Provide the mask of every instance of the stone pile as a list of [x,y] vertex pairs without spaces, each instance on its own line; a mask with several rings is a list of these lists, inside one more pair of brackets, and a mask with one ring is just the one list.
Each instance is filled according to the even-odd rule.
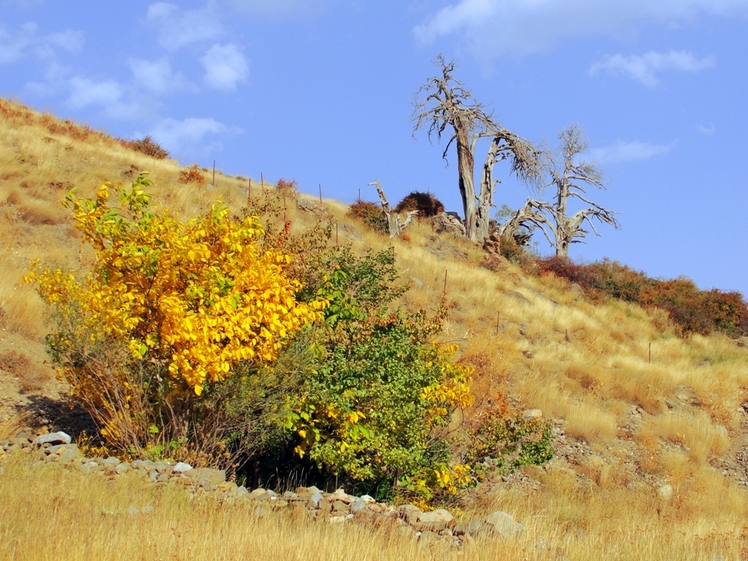
[[187,463],[143,460],[124,462],[114,457],[85,458],[76,444],[72,443],[70,436],[62,431],[33,437],[19,436],[1,444],[0,461],[12,453],[29,453],[40,462],[65,464],[86,474],[99,474],[112,478],[125,474],[140,474],[156,485],[178,484],[195,493],[215,493],[223,501],[245,501],[256,504],[254,512],[257,517],[267,516],[270,512],[289,509],[301,514],[335,524],[357,523],[374,527],[390,527],[423,543],[440,542],[455,547],[478,538],[499,538],[522,537],[525,528],[505,512],[497,511],[483,518],[464,523],[457,523],[451,513],[443,509],[425,512],[413,505],[394,506],[379,502],[367,495],[359,496],[350,495],[339,489],[332,493],[324,492],[316,487],[301,487],[281,493],[268,489],[259,488],[251,491],[226,479],[226,471],[209,468],[194,468]]

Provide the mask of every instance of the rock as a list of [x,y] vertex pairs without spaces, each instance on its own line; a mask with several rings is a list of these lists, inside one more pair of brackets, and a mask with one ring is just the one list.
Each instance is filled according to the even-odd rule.
[[238,486],[234,491],[234,496],[237,498],[248,498],[249,496],[249,491],[243,486]]
[[329,518],[329,523],[332,524],[342,524],[347,522],[347,520],[346,516],[333,516]]
[[94,461],[83,461],[79,466],[80,471],[86,474],[90,474],[101,469],[98,463]]
[[348,514],[349,510],[349,504],[340,500],[336,500],[332,505],[332,510],[333,514],[339,515]]
[[366,502],[360,498],[353,502],[350,506],[350,512],[355,515],[358,511],[365,510],[367,507],[367,502]]
[[447,233],[451,234],[456,238],[466,236],[466,230],[464,225],[458,216],[450,213],[440,213],[430,219],[433,231],[438,234],[443,233]]
[[188,463],[182,462],[178,462],[173,468],[172,472],[175,473],[183,473],[189,471],[193,469],[191,465]]
[[529,409],[522,412],[523,419],[526,421],[530,421],[534,419],[538,419],[543,417],[543,412],[539,409]]
[[438,509],[433,511],[421,513],[418,520],[411,523],[414,529],[418,531],[424,531],[438,532],[455,526],[455,522],[454,517],[446,509]]
[[478,534],[480,530],[484,525],[484,522],[481,520],[475,520],[467,523],[462,523],[455,526],[454,531],[454,535],[459,536],[467,535],[474,536]]
[[504,538],[517,537],[521,537],[524,533],[525,529],[523,525],[516,522],[510,514],[502,511],[496,511],[483,519],[484,527],[481,529],[493,535]]
[[341,501],[347,504],[350,504],[355,501],[355,497],[352,497],[345,493],[345,491],[341,488],[335,491],[330,497],[333,500],[337,501]]
[[402,505],[399,509],[398,513],[400,518],[401,518],[408,524],[412,525],[418,521],[423,513],[420,508],[413,505]]
[[312,199],[300,198],[297,201],[297,208],[302,211],[306,212],[310,212],[319,215],[324,214],[326,210],[325,206],[321,203]]
[[56,445],[65,444],[69,444],[72,442],[72,438],[65,432],[60,431],[52,433],[40,435],[34,439],[33,443],[38,446],[46,444]]
[[737,346],[743,348],[748,348],[748,336],[743,336],[736,341]]
[[480,267],[489,270],[493,272],[497,272],[505,269],[509,265],[509,261],[504,257],[500,255],[491,254],[489,255],[485,255],[481,263],[480,262]]
[[673,496],[674,492],[672,486],[668,484],[663,484],[665,485],[660,486],[657,491],[659,498],[666,502],[671,500]]
[[308,504],[310,509],[317,509],[319,506],[320,501],[324,498],[321,492],[317,491],[309,498],[309,502]]
[[[191,469],[184,472],[184,475],[195,481],[200,483],[209,482],[214,485],[218,485],[224,483],[226,480],[226,474],[225,470],[221,470],[209,468],[200,468],[198,469]],[[176,471],[176,467],[175,465],[174,471]],[[275,495],[274,491],[272,494]]]
[[115,457],[109,457],[103,460],[99,463],[106,469],[114,469],[118,465],[121,463],[119,459]]

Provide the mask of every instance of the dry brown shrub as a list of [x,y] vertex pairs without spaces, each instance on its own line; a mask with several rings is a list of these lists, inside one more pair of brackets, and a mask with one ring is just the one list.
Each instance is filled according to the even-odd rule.
[[207,180],[201,169],[196,163],[191,166],[183,169],[179,173],[178,182],[184,184],[196,184],[201,186],[206,184]]
[[50,378],[49,373],[38,370],[34,365],[27,355],[22,352],[11,350],[0,355],[0,369],[11,374],[20,380],[22,391],[26,392],[40,389]]

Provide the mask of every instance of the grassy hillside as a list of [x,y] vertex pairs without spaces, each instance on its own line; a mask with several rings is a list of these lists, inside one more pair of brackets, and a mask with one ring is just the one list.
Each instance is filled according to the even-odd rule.
[[[551,276],[531,277],[509,263],[497,272],[481,267],[484,252],[464,241],[433,233],[426,222],[409,228],[405,239],[389,240],[348,219],[344,205],[325,200],[325,208],[336,219],[339,243],[350,243],[357,253],[394,244],[400,275],[413,286],[403,298],[407,307],[434,310],[445,288],[450,310],[443,339],[461,345],[461,360],[475,367],[473,386],[476,402],[461,421],[474,424],[501,395],[521,409],[539,409],[554,422],[555,460],[541,467],[524,468],[512,477],[490,479],[468,493],[461,506],[466,512],[504,509],[529,528],[527,537],[494,550],[477,548],[463,552],[470,558],[542,559],[712,559],[716,554],[732,559],[748,558],[748,404],[748,351],[724,335],[677,337],[665,314],[618,301],[593,304],[567,282]],[[217,174],[214,186],[180,182],[182,170],[174,160],[150,158],[103,134],[0,100],[0,294],[0,426],[7,437],[21,424],[55,423],[65,388],[57,383],[45,356],[44,337],[48,330],[44,310],[34,290],[21,281],[33,258],[74,268],[90,266],[92,255],[80,250],[79,238],[60,202],[71,187],[90,197],[102,181],[126,182],[144,169],[155,182],[153,199],[186,217],[203,212],[219,196],[235,211],[246,205],[250,180]],[[241,540],[225,542],[225,536],[241,533],[235,518],[201,502],[204,523],[196,529],[191,510],[170,497],[160,497],[170,505],[160,522],[143,529],[93,513],[141,491],[119,486],[103,493],[99,483],[76,479],[57,486],[58,473],[42,474],[27,465],[8,470],[0,482],[6,502],[0,511],[1,542],[8,543],[43,532],[50,542],[63,541],[72,545],[55,558],[78,558],[86,536],[63,534],[66,520],[85,520],[88,527],[133,538],[115,554],[101,551],[104,558],[208,558],[199,551],[219,551],[219,540],[230,559],[250,545]],[[294,543],[282,558],[339,558],[392,559],[403,556],[393,536],[360,537],[354,530],[308,530],[318,542],[290,530],[289,521],[252,521],[279,543]],[[271,218],[279,228],[287,220],[295,232],[314,224],[315,216],[289,201],[283,215]],[[171,537],[176,530],[197,536],[191,553]],[[21,509],[30,513],[23,525],[9,523]],[[252,198],[263,197],[259,182],[251,181]],[[670,484],[674,496],[664,500],[657,491]],[[148,548],[163,538],[167,544],[155,555]],[[15,558],[45,558],[41,551],[24,556],[16,549]],[[547,551],[534,548],[539,539],[552,545]],[[340,549],[343,540],[361,549]],[[413,559],[428,552],[413,549]]]

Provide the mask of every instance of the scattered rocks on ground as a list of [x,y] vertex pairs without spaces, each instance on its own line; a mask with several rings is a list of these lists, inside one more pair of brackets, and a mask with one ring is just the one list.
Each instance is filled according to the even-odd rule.
[[[76,444],[72,443],[69,435],[59,432],[36,436],[24,434],[0,444],[0,464],[13,452],[32,454],[37,461],[61,464],[84,473],[115,479],[126,474],[133,476],[141,475],[155,485],[178,484],[195,493],[215,493],[223,502],[244,501],[257,504],[253,511],[259,518],[274,511],[292,509],[335,525],[358,523],[376,528],[386,527],[417,539],[420,545],[440,545],[457,549],[465,542],[478,538],[493,539],[521,538],[525,527],[516,522],[509,513],[498,511],[483,518],[458,524],[453,515],[444,508],[426,512],[414,505],[395,506],[378,502],[369,495],[351,496],[341,488],[331,493],[324,492],[316,487],[301,487],[280,494],[274,490],[258,488],[251,491],[226,479],[226,471],[209,468],[194,468],[189,463],[143,460],[124,462],[115,457],[84,457]],[[133,516],[146,515],[153,511],[153,507],[138,509],[133,506],[123,513]],[[4,475],[4,467],[0,465],[0,476]],[[103,514],[123,514],[117,512]]]

